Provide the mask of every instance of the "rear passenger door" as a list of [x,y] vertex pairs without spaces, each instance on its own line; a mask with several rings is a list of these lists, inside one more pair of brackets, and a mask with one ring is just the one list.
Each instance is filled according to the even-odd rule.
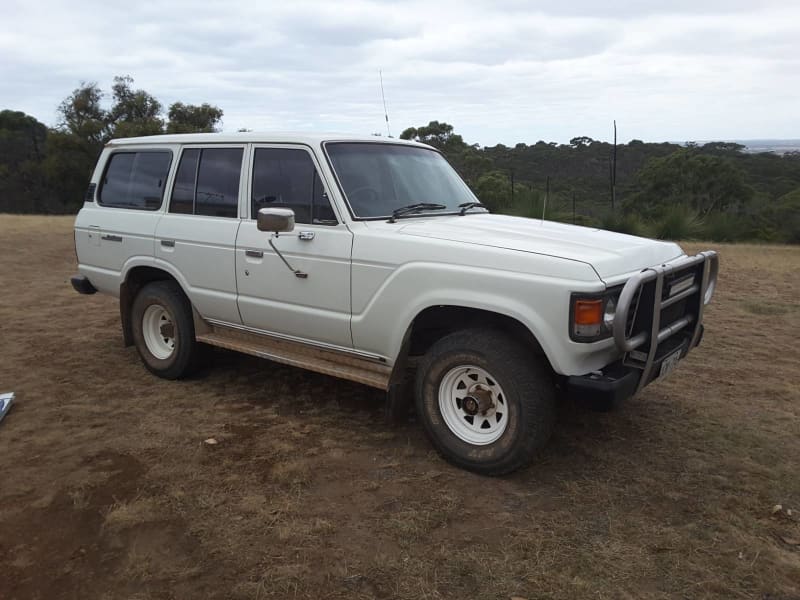
[[203,317],[237,324],[241,322],[236,302],[236,275],[235,244],[239,223],[240,185],[246,152],[245,145],[210,145],[183,148],[171,191],[168,209],[158,223],[155,236],[155,262],[173,272],[183,285],[196,309]]
[[[244,325],[263,331],[346,348],[353,347],[350,326],[350,282],[352,234],[335,212],[326,192],[328,188],[320,176],[320,171],[313,155],[307,147],[283,145],[279,146],[256,145],[252,152],[252,170],[248,179],[249,213],[239,229],[236,248],[236,264],[239,309]],[[290,208],[295,212],[295,231],[281,234],[272,241],[293,268],[308,274],[305,278],[297,277],[268,244],[272,234],[259,231],[254,220],[258,210],[267,207]]]

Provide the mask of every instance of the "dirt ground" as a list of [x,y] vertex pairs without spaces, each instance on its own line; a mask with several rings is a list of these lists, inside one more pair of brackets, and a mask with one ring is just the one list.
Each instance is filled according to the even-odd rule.
[[382,419],[382,396],[368,388],[225,351],[213,351],[213,366],[189,381],[169,382],[152,377],[141,365],[133,348],[123,348],[116,303],[111,297],[77,295],[67,282],[75,267],[70,218],[0,216],[0,391],[16,391],[18,402],[0,425],[0,599],[301,598],[754,598],[785,600],[800,598],[800,356],[800,247],[722,246],[720,291],[708,312],[705,342],[675,372],[611,415],[563,405],[553,442],[533,466],[508,478],[487,479],[451,467],[433,452],[417,423],[389,426]]

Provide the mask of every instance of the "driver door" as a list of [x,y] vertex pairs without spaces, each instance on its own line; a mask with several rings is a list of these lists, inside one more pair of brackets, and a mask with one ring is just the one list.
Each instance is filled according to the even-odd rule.
[[[335,212],[329,200],[314,157],[308,148],[302,146],[276,145],[255,145],[251,154],[248,187],[249,218],[241,222],[236,243],[237,302],[243,325],[268,333],[298,338],[302,340],[352,349],[350,290],[352,234]],[[255,218],[258,209],[267,207],[290,208],[295,212],[295,230],[278,236],[257,230]],[[292,267],[307,274],[305,278],[298,277],[269,246],[270,238]]]

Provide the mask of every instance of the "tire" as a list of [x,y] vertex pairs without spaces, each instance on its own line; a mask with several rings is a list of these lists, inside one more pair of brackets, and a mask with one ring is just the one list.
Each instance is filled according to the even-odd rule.
[[135,345],[145,367],[154,374],[160,377],[172,380],[184,377],[191,373],[196,367],[199,351],[195,336],[191,307],[181,288],[173,281],[157,281],[145,285],[139,292],[134,300],[131,310],[132,331]]
[[456,466],[485,475],[495,476],[510,473],[530,463],[540,449],[545,446],[552,433],[556,413],[554,384],[542,360],[516,341],[499,331],[472,329],[451,333],[435,343],[422,359],[416,375],[415,394],[417,412],[432,443],[441,455]]

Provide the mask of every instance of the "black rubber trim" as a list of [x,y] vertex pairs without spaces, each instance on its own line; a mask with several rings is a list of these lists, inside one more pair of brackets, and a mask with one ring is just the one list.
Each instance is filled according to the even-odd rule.
[[81,275],[73,275],[70,280],[73,287],[77,292],[81,294],[88,295],[94,294],[98,291],[85,276]]

